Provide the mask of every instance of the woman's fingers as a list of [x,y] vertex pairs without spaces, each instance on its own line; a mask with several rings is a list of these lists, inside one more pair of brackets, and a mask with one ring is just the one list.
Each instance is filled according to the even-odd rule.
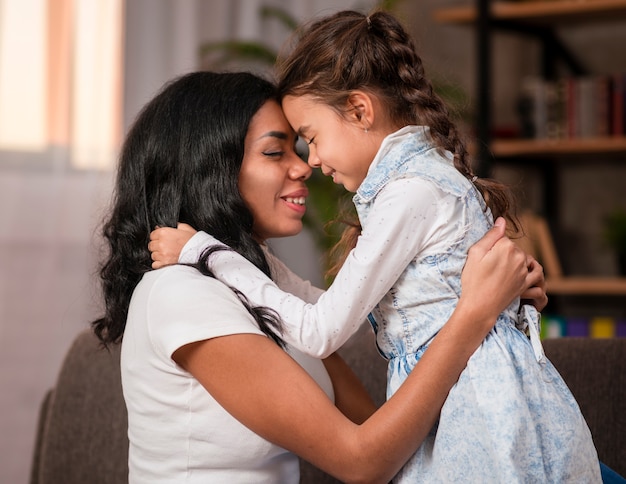
[[542,311],[548,303],[548,298],[546,292],[546,283],[543,268],[532,256],[528,255],[527,260],[528,274],[526,280],[526,290],[521,294],[521,298],[534,306],[538,311]]
[[481,306],[483,310],[489,310],[495,317],[526,289],[526,279],[528,275],[528,269],[524,252],[505,236],[506,224],[504,220],[499,218],[494,226],[483,238],[470,248],[465,266],[462,275],[462,297],[465,301],[469,300],[474,304]]
[[502,217],[498,217],[495,222],[493,227],[475,244],[470,248],[470,252],[474,252],[479,257],[489,252],[493,248],[495,244],[505,236],[506,228],[506,221]]

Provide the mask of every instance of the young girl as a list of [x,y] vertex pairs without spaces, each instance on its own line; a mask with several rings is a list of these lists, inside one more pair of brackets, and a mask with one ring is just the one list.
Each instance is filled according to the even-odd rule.
[[[410,373],[457,304],[461,289],[460,275],[470,248],[493,224],[493,216],[506,215],[508,206],[504,190],[497,183],[477,178],[471,171],[466,151],[440,99],[434,94],[409,35],[392,15],[380,12],[367,16],[354,12],[341,12],[316,22],[303,32],[293,52],[278,64],[279,84],[283,108],[289,122],[310,147],[309,163],[352,191],[362,230],[355,247],[348,255],[333,284],[313,306],[278,290],[269,280],[231,251],[217,252],[209,262],[217,277],[241,290],[251,301],[277,309],[287,328],[285,340],[307,353],[323,357],[340,347],[369,313],[381,353],[388,359],[388,397],[392,396]],[[590,432],[570,391],[543,353],[536,328],[538,313],[526,305],[519,314],[519,299],[502,312],[495,327],[474,354],[441,410],[439,421],[417,452],[395,478],[395,482],[600,482],[600,470]],[[205,246],[215,244],[215,240],[200,233],[187,244],[181,260],[195,260]],[[517,328],[527,324],[531,340]]]

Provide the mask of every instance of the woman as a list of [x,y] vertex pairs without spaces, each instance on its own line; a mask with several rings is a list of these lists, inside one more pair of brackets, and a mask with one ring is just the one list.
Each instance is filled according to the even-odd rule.
[[112,211],[103,229],[111,252],[101,271],[106,308],[104,317],[93,323],[94,330],[105,345],[122,341],[122,379],[129,420],[129,482],[298,482],[298,455],[345,482],[388,482],[417,448],[434,423],[447,394],[502,309],[527,288],[543,280],[540,269],[528,273],[525,255],[503,236],[505,226],[498,226],[472,248],[463,276],[463,293],[456,310],[397,394],[377,411],[344,363],[332,354],[326,362],[326,372],[319,361],[285,352],[280,321],[270,309],[250,306],[243,295],[229,289],[206,273],[206,253],[195,267],[179,265],[150,272],[149,233],[154,226],[176,226],[178,220],[212,233],[299,297],[313,300],[320,292],[299,280],[265,252],[262,243],[269,237],[292,235],[300,231],[309,168],[294,152],[296,136],[284,117],[273,85],[251,74],[198,72],[186,75],[165,87],[141,112],[126,139],[121,156]]

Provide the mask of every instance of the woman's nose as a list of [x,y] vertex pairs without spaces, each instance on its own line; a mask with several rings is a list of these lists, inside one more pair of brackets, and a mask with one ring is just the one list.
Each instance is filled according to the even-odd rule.
[[289,170],[289,174],[290,178],[295,179],[300,179],[305,180],[309,178],[312,173],[312,169],[309,165],[299,158],[293,164]]

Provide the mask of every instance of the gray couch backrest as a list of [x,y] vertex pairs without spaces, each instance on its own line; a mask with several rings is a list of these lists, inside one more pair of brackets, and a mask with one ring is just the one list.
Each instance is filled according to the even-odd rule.
[[[36,445],[31,476],[31,484],[119,484],[127,482],[128,466],[127,416],[121,389],[119,365],[119,347],[112,348],[110,352],[101,348],[92,332],[86,330],[76,338],[65,359],[55,388],[49,392],[42,404]],[[626,338],[604,339],[576,338],[561,338],[544,341],[545,352],[561,373],[573,392],[590,427],[601,461],[626,476]],[[385,362],[376,352],[371,331],[362,331],[341,352],[379,404],[384,400],[385,378]],[[303,461],[301,482],[319,484],[339,482]]]

